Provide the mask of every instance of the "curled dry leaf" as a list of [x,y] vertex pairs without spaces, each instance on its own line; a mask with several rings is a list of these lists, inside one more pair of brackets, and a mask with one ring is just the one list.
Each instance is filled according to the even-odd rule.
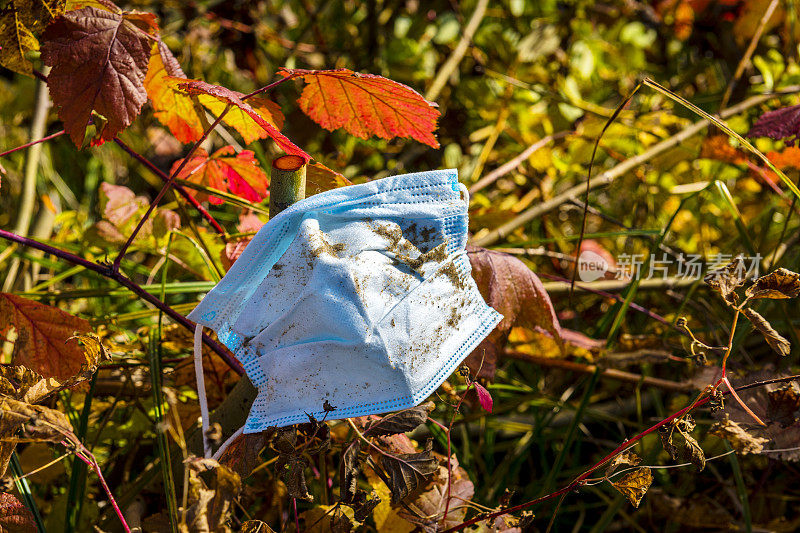
[[351,135],[365,139],[373,135],[386,139],[398,137],[409,137],[435,148],[440,146],[433,134],[440,114],[435,103],[428,101],[410,87],[377,75],[357,73],[347,69],[325,70],[282,69],[279,73],[285,76],[301,77],[306,84],[298,101],[301,110],[322,127],[330,131],[343,127]]
[[717,422],[710,427],[709,432],[721,438],[726,439],[737,452],[741,454],[757,454],[762,452],[764,447],[769,441],[769,439],[753,435],[744,430],[739,424],[731,420],[726,417],[724,420]]
[[755,283],[749,287],[745,292],[746,297],[753,299],[765,298],[772,299],[777,299],[796,298],[800,292],[800,274],[796,273],[784,268],[779,268],[773,272],[757,279]]
[[613,487],[627,498],[634,507],[638,508],[640,503],[653,481],[653,477],[650,468],[642,467],[627,473],[612,483]]
[[611,476],[617,469],[620,465],[637,466],[641,463],[641,458],[633,452],[629,450],[626,450],[616,456],[611,460],[606,468],[605,477]]
[[52,99],[59,108],[59,116],[64,123],[65,129],[76,146],[83,146],[86,129],[94,111],[106,119],[106,123],[100,136],[101,141],[110,140],[127,127],[139,113],[147,98],[144,82],[147,70],[152,40],[157,28],[153,14],[115,13],[93,7],[84,8],[61,15],[43,33],[42,60],[52,68],[47,81]]
[[739,287],[744,284],[747,270],[742,254],[737,256],[725,266],[721,268],[708,273],[704,278],[704,282],[708,284],[713,290],[720,294],[729,305],[735,305],[738,301],[738,296],[734,291]]
[[0,492],[0,532],[7,533],[26,533],[38,530],[31,511],[14,496],[4,492]]
[[761,332],[772,349],[783,356],[787,356],[791,351],[791,346],[790,342],[779,334],[769,323],[764,317],[751,308],[746,308],[741,311],[754,326]]
[[392,503],[398,503],[407,497],[426,482],[427,477],[437,471],[438,463],[433,454],[430,440],[423,452],[407,454],[388,455],[381,455],[381,464],[389,476]]
[[11,294],[0,293],[0,335],[8,337],[13,327],[17,334],[12,359],[12,364],[24,366],[46,378],[68,379],[79,373],[86,362],[84,350],[76,341],[67,341],[77,332],[89,332],[91,328],[88,322],[59,309]]
[[465,362],[478,377],[493,378],[496,364],[507,341],[508,334],[513,326],[521,326],[543,330],[552,336],[563,353],[563,342],[562,331],[552,303],[539,278],[520,260],[510,255],[475,247],[468,246],[467,249],[472,268],[472,274],[482,295],[489,305],[502,314],[504,318],[491,334],[468,356]]
[[39,49],[39,43],[35,35],[42,31],[52,20],[63,12],[66,4],[66,0],[9,0],[0,11],[0,65],[13,71],[23,74],[32,75],[32,67],[30,61],[25,57],[28,52]]
[[[658,430],[662,445],[672,458],[673,460],[681,458],[690,462],[696,467],[698,472],[703,470],[705,466],[705,456],[703,451],[696,440],[690,434],[696,425],[692,417],[687,414],[682,418],[675,420],[670,424],[663,426]],[[683,439],[680,448],[673,442],[674,438],[674,434],[676,430]]]
[[258,520],[247,520],[241,524],[240,533],[274,533],[274,531],[269,525],[262,521]]
[[[190,456],[185,462],[187,466],[189,476],[188,485],[188,508],[186,512],[186,523],[192,525],[191,531],[227,532],[231,530],[227,526],[234,499],[238,497],[241,487],[241,479],[237,474],[213,460]],[[201,478],[202,473],[211,473]],[[203,479],[209,479],[208,485]]]
[[266,446],[274,431],[267,430],[263,432],[248,434],[242,434],[230,444],[219,459],[219,463],[239,475],[241,479],[245,479],[261,462],[260,453]]
[[364,436],[379,436],[392,435],[400,433],[405,433],[414,429],[427,421],[429,415],[435,407],[434,403],[429,401],[418,406],[383,416],[380,420],[373,421],[369,424],[364,432]]
[[450,463],[451,472],[448,516],[445,522],[443,514],[448,500],[448,481],[447,460],[442,456],[436,473],[420,493],[407,501],[405,506],[401,508],[399,514],[411,523],[418,525],[424,531],[442,531],[456,526],[462,522],[466,515],[466,506],[472,499],[476,490],[465,469],[459,466],[457,458],[453,456]]

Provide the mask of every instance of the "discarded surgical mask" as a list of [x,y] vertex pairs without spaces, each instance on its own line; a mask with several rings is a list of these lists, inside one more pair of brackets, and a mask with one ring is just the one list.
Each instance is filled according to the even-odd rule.
[[243,432],[247,433],[307,421],[309,413],[318,419],[336,419],[399,410],[417,405],[427,398],[502,319],[482,298],[470,274],[471,268],[465,249],[467,233],[467,194],[454,169],[401,175],[328,191],[298,202],[263,226],[224,278],[207,295],[188,318],[215,330],[220,340],[232,350],[258,391]]

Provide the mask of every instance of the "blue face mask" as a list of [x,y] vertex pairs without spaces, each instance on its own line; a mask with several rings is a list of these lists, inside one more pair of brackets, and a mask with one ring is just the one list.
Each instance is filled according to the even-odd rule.
[[[503,317],[484,302],[473,280],[465,248],[467,233],[467,194],[454,169],[402,175],[324,192],[297,203],[265,224],[227,274],[188,317],[215,330],[220,340],[234,352],[259,392],[244,429],[246,433],[307,421],[307,413],[319,418],[335,419],[394,411],[419,404],[433,392]],[[336,409],[325,413],[325,402]]]

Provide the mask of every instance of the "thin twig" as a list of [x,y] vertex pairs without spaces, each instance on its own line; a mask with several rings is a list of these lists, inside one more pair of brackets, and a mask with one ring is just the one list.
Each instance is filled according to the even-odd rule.
[[[191,332],[194,332],[195,324],[134,282],[119,272],[115,272],[107,265],[98,264],[71,253],[31,239],[0,229],[0,237],[19,244],[43,251],[74,264],[78,265],[115,281],[130,290],[142,299],[148,302],[162,311]],[[241,375],[244,371],[240,363],[234,359],[230,353],[217,342],[204,334],[203,339],[204,343],[214,351],[235,371]]]
[[[186,188],[179,184],[173,184],[174,187],[182,197],[186,200],[205,218],[218,234],[225,235],[225,231],[221,226],[205,208],[200,204],[198,200],[187,191]],[[169,180],[169,176],[158,168],[151,162],[117,137],[113,141],[130,155],[146,167],[157,176],[165,183]]]
[[[482,521],[491,521],[500,516],[522,510],[565,494],[583,485],[592,473],[606,464],[619,454],[648,435],[656,431],[660,428],[683,416],[693,409],[709,402],[709,395],[696,400],[689,405],[657,423],[649,428],[621,444],[602,459],[590,467],[566,486],[554,492],[521,504],[496,511],[488,514],[480,515],[448,529],[444,533],[455,532]],[[735,388],[736,392],[776,383],[784,383],[800,379],[800,374],[786,377],[772,379],[753,383]],[[722,394],[727,394],[731,391],[726,391]]]
[[66,133],[64,129],[60,131],[55,133],[41,138],[10,149],[0,153],[0,157],[3,157],[15,152],[58,137]]
[[563,138],[573,131],[563,131],[555,134],[548,135],[534,143],[510,160],[485,176],[469,187],[468,192],[472,194],[476,193],[517,168],[534,153],[552,141]]

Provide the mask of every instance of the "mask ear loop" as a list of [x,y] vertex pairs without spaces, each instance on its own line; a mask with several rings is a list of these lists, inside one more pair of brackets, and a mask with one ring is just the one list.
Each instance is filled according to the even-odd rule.
[[202,355],[202,324],[197,324],[195,329],[194,342],[194,363],[197,386],[198,396],[201,414],[201,426],[204,454],[205,459],[211,457],[211,447],[208,439],[209,421],[209,416],[206,392],[205,388]]

